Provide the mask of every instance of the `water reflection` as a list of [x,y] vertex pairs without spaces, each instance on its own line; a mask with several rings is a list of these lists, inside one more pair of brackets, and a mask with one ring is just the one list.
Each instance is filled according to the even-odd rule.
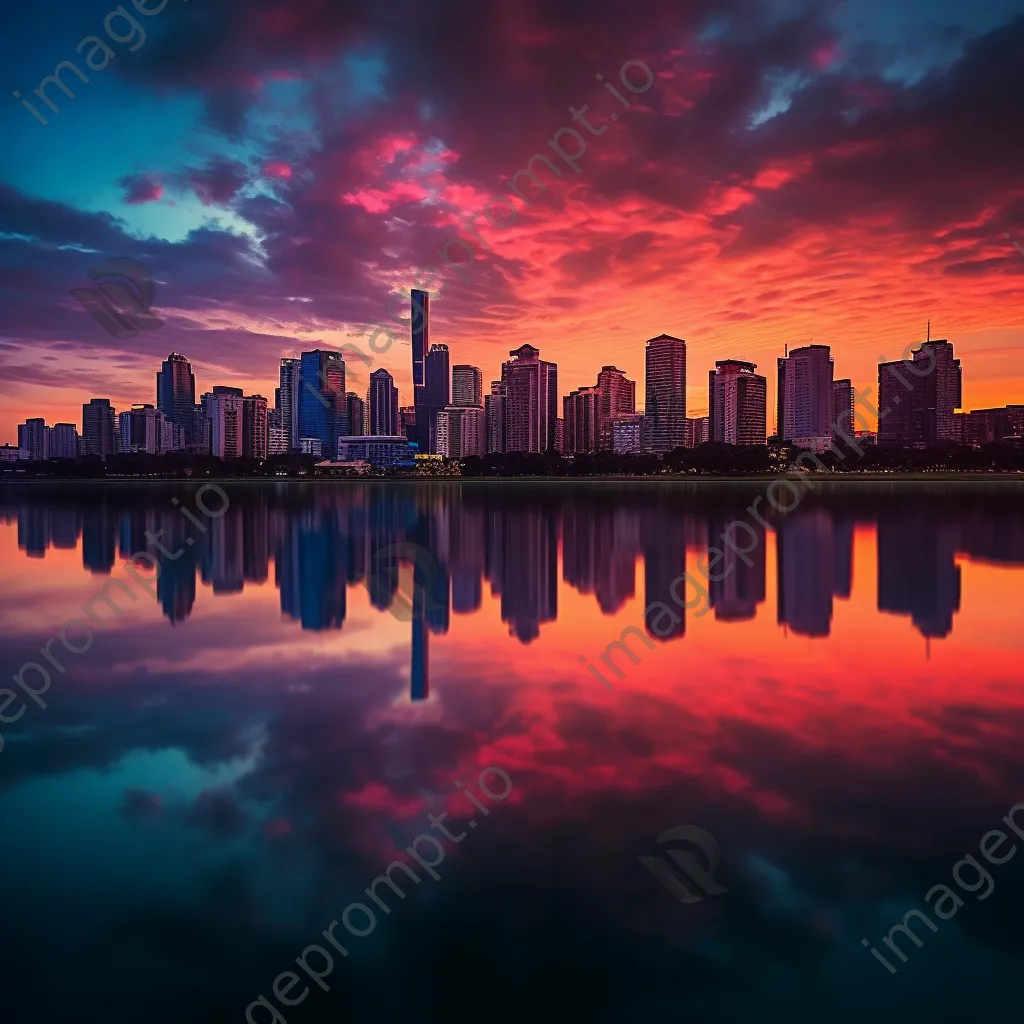
[[[1024,514],[1011,497],[807,499],[793,515],[769,519],[745,554],[727,548],[705,602],[645,621],[684,569],[692,573],[752,497],[660,487],[339,483],[322,486],[229,485],[225,515],[191,522],[170,499],[195,512],[195,488],[130,485],[0,494],[0,663],[8,678],[139,551],[155,552],[161,567],[152,589],[97,631],[94,649],[67,662],[40,708],[1,728],[9,744],[0,756],[0,877],[6,878],[0,956],[5,964],[5,1004],[15,1020],[242,1021],[247,1007],[423,828],[426,813],[449,812],[452,831],[466,831],[471,810],[453,786],[498,763],[516,780],[510,801],[444,861],[439,885],[412,891],[338,969],[335,987],[282,1012],[288,1024],[360,1015],[378,1021],[439,1020],[470,1012],[494,1019],[633,1021],[644,1015],[694,1021],[984,1019],[1015,998],[1024,876],[1021,856],[1001,867],[991,899],[972,903],[891,977],[860,945],[884,935],[1024,795],[1018,587],[1024,558]],[[668,827],[705,827],[721,845],[723,894],[683,908],[636,861]],[[649,638],[608,690],[581,667],[632,626]],[[56,957],[55,940],[76,954]]]

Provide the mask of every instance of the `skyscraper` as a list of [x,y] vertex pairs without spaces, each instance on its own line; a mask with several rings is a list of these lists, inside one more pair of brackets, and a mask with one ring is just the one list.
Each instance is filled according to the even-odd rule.
[[738,360],[721,360],[716,362],[716,369],[709,372],[709,422],[710,440],[733,445],[764,445],[766,441],[766,420],[767,382],[765,377],[755,373],[756,364]]
[[506,390],[503,381],[493,381],[491,385],[491,393],[485,397],[484,404],[485,412],[486,454],[505,452],[505,422]]
[[952,344],[945,340],[929,340],[913,351],[910,363],[901,361],[879,364],[879,411],[878,444],[883,445],[902,445],[923,447],[943,441],[957,441],[956,409],[962,404],[962,367],[959,359],[954,358]]
[[194,440],[191,436],[194,420],[194,410],[196,402],[196,390],[195,379],[190,362],[185,356],[172,352],[163,363],[157,374],[157,385],[156,408],[184,435],[186,443],[190,443]]
[[464,364],[457,364],[452,369],[452,391],[451,404],[457,406],[483,407],[482,380],[482,374],[479,368]]
[[215,386],[213,392],[202,395],[202,406],[209,423],[211,443],[210,454],[216,458],[225,459],[239,458],[243,456],[244,412],[244,401],[242,389],[224,386]]
[[411,294],[411,336],[413,399],[416,412],[416,434],[421,450],[426,451],[429,443],[429,429],[427,425],[425,361],[429,346],[429,293],[414,288]]
[[855,412],[855,393],[851,379],[840,379],[833,382],[833,434],[839,436],[839,431],[848,436],[852,437],[856,429]]
[[502,364],[502,381],[505,387],[505,450],[509,452],[527,452],[542,453],[554,448],[558,414],[557,366],[553,363],[541,360],[539,350],[527,344],[510,352],[511,359]]
[[78,432],[75,424],[69,423],[58,423],[51,428],[50,437],[50,458],[75,458],[78,454]]
[[598,450],[609,451],[613,450],[613,425],[618,418],[635,415],[636,384],[626,377],[624,372],[615,367],[605,365],[600,371],[597,378],[596,387],[599,393],[598,424]]
[[51,457],[50,448],[50,442],[51,428],[47,427],[43,418],[31,418],[18,427],[18,441],[19,449],[25,449],[28,459],[35,461],[45,460]]
[[366,433],[365,414],[365,402],[356,394],[350,391],[346,396],[348,431],[349,436],[362,436]]
[[572,392],[563,399],[563,408],[564,412],[562,442],[562,452],[567,455],[590,454],[597,452],[601,446],[601,393],[599,387],[582,387]]
[[257,395],[243,397],[242,450],[243,457],[264,460],[268,455],[268,403],[265,397]]
[[281,358],[280,363],[279,379],[280,381],[278,403],[281,419],[280,425],[286,432],[289,450],[297,448],[299,435],[298,422],[301,361],[295,358]]
[[449,351],[447,345],[436,344],[431,346],[426,357],[425,378],[425,401],[424,405],[428,432],[425,439],[420,422],[420,449],[433,454],[437,454],[436,427],[437,414],[451,403],[451,379],[449,365]]
[[486,437],[484,408],[477,406],[460,406],[452,405],[439,412],[437,418],[437,453],[449,459],[460,459],[472,456],[480,456],[485,455]]
[[399,432],[398,391],[393,378],[387,370],[381,368],[371,373],[367,399],[369,426],[369,436],[397,436]]
[[657,453],[669,452],[685,444],[686,396],[686,341],[666,335],[647,341],[646,354],[646,405],[645,412],[651,435],[652,450]]
[[345,364],[339,352],[315,350],[302,353],[300,359],[299,417],[299,440],[306,438],[320,440],[322,452],[335,452],[337,444],[337,437],[346,432],[345,381]]
[[115,413],[108,399],[93,398],[89,403],[83,405],[83,428],[82,432],[83,454],[104,458],[116,452]]
[[831,446],[834,429],[833,400],[833,376],[834,370],[829,347],[824,345],[809,345],[794,350],[778,360],[778,418],[777,431],[781,440],[794,442],[802,447],[818,451],[828,450]]

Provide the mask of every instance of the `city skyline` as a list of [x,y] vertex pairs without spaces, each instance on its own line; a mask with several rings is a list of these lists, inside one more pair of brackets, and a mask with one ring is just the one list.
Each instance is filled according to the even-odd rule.
[[[1015,151],[1019,112],[1011,101],[1024,22],[1007,3],[929,5],[909,0],[895,13],[870,4],[810,11],[792,21],[769,5],[752,5],[742,25],[726,10],[718,21],[704,8],[609,14],[600,48],[570,46],[573,29],[533,8],[508,44],[529,70],[529,88],[479,74],[462,60],[463,25],[402,60],[408,42],[366,25],[382,50],[354,53],[333,14],[316,34],[303,18],[288,30],[298,54],[313,37],[344,49],[340,73],[354,99],[345,112],[305,103],[296,135],[271,143],[256,124],[290,123],[298,98],[281,96],[280,80],[300,93],[338,92],[325,68],[291,56],[281,68],[243,17],[204,56],[193,78],[170,72],[163,47],[188,45],[205,15],[182,3],[143,23],[169,38],[148,40],[131,91],[111,70],[42,127],[13,97],[0,107],[0,123],[18,154],[0,184],[0,298],[5,320],[0,358],[0,435],[13,440],[15,425],[31,416],[69,423],[87,399],[102,394],[123,410],[147,393],[153,362],[170,351],[189,353],[199,378],[272,396],[280,353],[367,344],[377,322],[396,327],[396,342],[384,358],[403,397],[413,388],[407,309],[410,289],[429,291],[433,342],[489,373],[511,348],[530,343],[558,365],[562,395],[592,384],[593,367],[612,363],[639,382],[644,361],[634,342],[666,333],[690,345],[687,408],[707,413],[702,382],[720,359],[756,362],[775,391],[774,362],[783,348],[826,342],[854,382],[873,381],[876,363],[896,358],[929,318],[972,367],[963,398],[967,409],[1004,406],[1024,389],[1020,287],[1024,278]],[[89,269],[122,256],[148,268],[160,328],[114,338],[68,293],[90,283]],[[611,123],[616,100],[599,84],[629,60],[646,62],[658,82]],[[587,152],[569,166],[546,144],[573,104],[588,105]],[[25,97],[54,58],[39,40],[11,56]],[[236,65],[240,53],[260,64],[230,101],[217,67]],[[162,129],[158,136],[129,131],[121,107],[130,93]],[[96,115],[112,126],[118,146],[90,128]],[[195,89],[217,114],[197,116]]]

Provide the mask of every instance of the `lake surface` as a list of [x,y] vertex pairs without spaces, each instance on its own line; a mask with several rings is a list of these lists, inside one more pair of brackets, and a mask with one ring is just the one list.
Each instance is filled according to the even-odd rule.
[[[223,483],[221,488],[133,483],[0,488],[0,687],[0,844],[0,955],[4,1020],[15,1022],[316,1022],[320,1021],[885,1022],[1007,1019],[1020,1005],[1024,855],[1024,809],[1002,821],[1024,799],[1021,583],[1024,579],[1024,504],[1013,494],[863,492],[805,498],[791,514],[745,512],[762,487],[696,490],[655,484]],[[700,561],[737,520],[752,523],[714,565],[724,578],[701,588]],[[699,830],[657,841],[679,825]]]

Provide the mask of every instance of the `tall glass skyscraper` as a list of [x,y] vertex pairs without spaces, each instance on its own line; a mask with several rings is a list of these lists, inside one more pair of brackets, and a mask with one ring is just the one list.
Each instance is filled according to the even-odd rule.
[[422,423],[418,420],[420,431],[420,449],[437,455],[437,415],[451,403],[451,383],[449,353],[447,345],[439,344],[431,346],[426,359],[425,378],[425,395],[426,435]]
[[413,397],[416,414],[416,432],[421,450],[427,451],[429,442],[428,417],[426,409],[426,390],[425,359],[429,344],[429,293],[415,288],[411,294],[411,334]]
[[301,353],[299,372],[299,439],[314,438],[320,441],[325,458],[336,458],[338,436],[347,434],[347,412],[345,398],[345,364],[340,353],[322,350]]
[[186,444],[196,440],[192,437],[196,400],[196,390],[195,379],[190,362],[185,356],[172,352],[163,363],[157,374],[157,409],[184,433]]
[[667,335],[662,335],[647,342],[646,353],[646,391],[645,414],[650,424],[652,450],[657,453],[668,453],[685,444],[686,408],[686,341]]
[[289,450],[298,449],[299,429],[298,423],[301,361],[295,358],[285,357],[280,360],[278,397],[277,400],[280,425],[285,431]]

